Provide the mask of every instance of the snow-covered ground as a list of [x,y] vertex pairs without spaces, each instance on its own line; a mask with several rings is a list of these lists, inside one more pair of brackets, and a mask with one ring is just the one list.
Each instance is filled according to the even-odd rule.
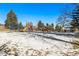
[[[53,34],[49,34],[37,33],[30,33],[26,32],[28,33],[24,32],[0,32],[0,55],[3,56],[7,56],[5,55],[11,56],[9,55],[13,56],[12,55],[18,56],[16,55],[21,56],[55,56],[70,55],[76,55],[74,51],[75,51],[72,46],[72,44],[65,42],[55,40],[51,39],[53,40],[50,39],[35,35],[35,34],[39,34],[45,36],[54,37],[54,38],[63,40],[72,42],[72,41],[77,39],[78,38],[72,37],[62,36]],[[78,53],[77,55],[79,55]]]

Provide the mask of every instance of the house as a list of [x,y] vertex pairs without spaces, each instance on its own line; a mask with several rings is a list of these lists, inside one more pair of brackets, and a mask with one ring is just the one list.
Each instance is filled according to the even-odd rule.
[[71,26],[66,26],[65,28],[64,26],[64,31],[67,32],[79,32],[79,29],[78,28],[74,28]]

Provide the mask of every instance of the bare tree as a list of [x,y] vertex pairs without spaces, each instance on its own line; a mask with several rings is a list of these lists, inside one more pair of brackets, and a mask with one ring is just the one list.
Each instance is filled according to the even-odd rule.
[[58,18],[57,20],[57,24],[63,28],[71,26],[70,25],[71,17],[70,18],[71,13],[71,10],[64,9],[61,13],[61,14]]

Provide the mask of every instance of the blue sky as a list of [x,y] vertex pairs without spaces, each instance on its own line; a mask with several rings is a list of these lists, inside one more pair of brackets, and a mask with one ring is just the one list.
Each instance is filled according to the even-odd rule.
[[46,24],[46,23],[50,23],[48,24],[53,23],[55,24],[56,21],[58,16],[62,13],[62,9],[63,11],[66,7],[67,10],[71,8],[73,8],[74,5],[73,4],[63,3],[1,3],[0,6],[0,23],[4,23],[4,22],[6,19],[7,14],[12,8],[13,10],[17,16],[19,23],[21,21],[23,24],[24,26],[26,23],[27,22],[33,22],[34,25],[36,25],[39,20],[40,20]]

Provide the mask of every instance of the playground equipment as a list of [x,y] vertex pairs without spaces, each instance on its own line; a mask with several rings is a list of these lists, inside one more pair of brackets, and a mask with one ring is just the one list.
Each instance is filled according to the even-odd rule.
[[22,30],[25,32],[32,32],[33,31],[33,27],[32,23],[27,23],[24,29]]

